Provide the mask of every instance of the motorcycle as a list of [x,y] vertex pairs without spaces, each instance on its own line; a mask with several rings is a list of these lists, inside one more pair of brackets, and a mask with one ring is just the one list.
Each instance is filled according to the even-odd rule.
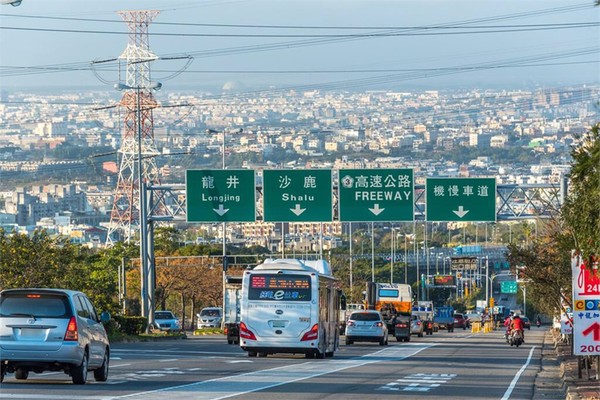
[[536,326],[539,328],[541,325],[541,321],[538,319],[536,322]]
[[508,341],[511,347],[514,345],[514,346],[518,347],[523,344],[523,332],[520,330],[513,330],[510,334],[508,338]]

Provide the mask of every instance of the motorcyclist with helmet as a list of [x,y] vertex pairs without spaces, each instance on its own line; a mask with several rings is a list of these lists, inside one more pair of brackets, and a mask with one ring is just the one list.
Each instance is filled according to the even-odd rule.
[[521,331],[521,335],[523,339],[523,343],[525,342],[524,333],[524,324],[522,320],[519,316],[520,315],[514,315],[512,319],[512,321],[510,325],[510,332],[515,331]]

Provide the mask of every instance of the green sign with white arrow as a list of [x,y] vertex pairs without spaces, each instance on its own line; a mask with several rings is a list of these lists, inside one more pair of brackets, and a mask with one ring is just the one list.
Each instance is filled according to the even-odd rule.
[[328,169],[315,169],[311,170],[263,170],[263,185],[264,191],[263,195],[264,217],[264,222],[332,222],[332,172]]
[[501,284],[501,293],[506,294],[512,294],[517,293],[518,285],[516,281],[502,281]]
[[473,222],[496,222],[496,182],[495,178],[427,178],[426,183],[426,221],[441,222],[447,221],[452,222],[466,221]]
[[256,193],[255,174],[253,170],[186,170],[186,186],[187,222],[254,222],[256,218]]
[[414,221],[414,185],[412,169],[341,169],[339,173],[339,220],[346,222],[395,221]]

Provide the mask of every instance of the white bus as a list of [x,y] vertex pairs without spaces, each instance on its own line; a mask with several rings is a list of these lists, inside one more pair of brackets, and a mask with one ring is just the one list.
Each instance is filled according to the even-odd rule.
[[240,334],[240,346],[251,357],[265,357],[269,354],[282,353],[305,354],[306,358],[317,358],[332,357],[339,346],[339,330],[338,321],[340,307],[345,308],[340,290],[336,287],[337,280],[332,276],[329,264],[325,260],[303,261],[292,259],[269,259],[252,269],[244,272],[242,283]]

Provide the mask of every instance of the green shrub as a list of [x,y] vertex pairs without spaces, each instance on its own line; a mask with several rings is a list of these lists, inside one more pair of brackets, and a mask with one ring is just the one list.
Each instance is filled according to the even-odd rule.
[[120,331],[126,334],[133,335],[138,335],[145,331],[147,324],[147,320],[145,317],[135,316],[115,316],[114,318],[120,327]]

